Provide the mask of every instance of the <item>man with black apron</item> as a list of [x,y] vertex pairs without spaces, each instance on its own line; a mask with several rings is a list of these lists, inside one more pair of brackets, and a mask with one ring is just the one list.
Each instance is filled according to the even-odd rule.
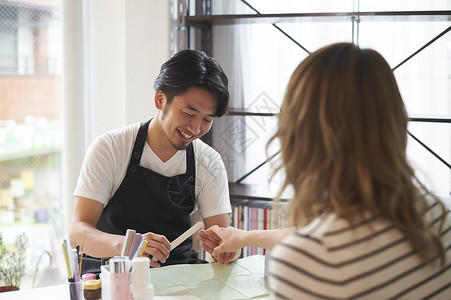
[[[127,229],[135,229],[148,242],[143,254],[151,257],[151,267],[185,263],[201,263],[192,247],[191,237],[171,251],[170,242],[191,227],[190,214],[196,209],[200,212],[206,228],[215,225],[223,227],[230,225],[230,207],[227,178],[224,166],[218,153],[199,139],[210,130],[214,119],[226,113],[228,102],[227,78],[217,62],[202,52],[184,49],[162,65],[160,74],[154,84],[156,91],[154,100],[157,111],[155,118],[146,122],[132,124],[120,129],[106,133],[96,139],[87,151],[74,194],[76,199],[69,237],[72,247],[83,244],[84,251],[87,255],[82,272],[99,271],[100,259],[120,255]],[[232,258],[235,253],[222,254]]]

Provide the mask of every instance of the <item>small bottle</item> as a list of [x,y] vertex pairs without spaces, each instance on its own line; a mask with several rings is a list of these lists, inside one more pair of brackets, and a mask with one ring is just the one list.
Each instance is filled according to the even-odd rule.
[[154,288],[151,282],[150,267],[150,261],[148,257],[137,257],[132,260],[131,282],[130,287],[131,291],[133,300],[152,300],[154,295]]
[[110,259],[110,270],[111,300],[130,300],[130,293],[128,275],[128,271],[127,262],[128,258],[122,257],[114,257]]
[[101,299],[102,295],[101,285],[101,281],[99,280],[85,280],[83,284],[83,291],[84,299],[88,300]]

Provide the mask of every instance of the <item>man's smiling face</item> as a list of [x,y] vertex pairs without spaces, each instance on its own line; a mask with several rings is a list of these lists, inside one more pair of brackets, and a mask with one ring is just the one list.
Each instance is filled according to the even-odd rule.
[[206,90],[193,87],[189,89],[182,95],[175,96],[169,105],[165,96],[161,117],[162,126],[170,144],[177,150],[184,150],[194,140],[203,136],[210,130],[214,119],[217,106],[217,99],[211,93]]

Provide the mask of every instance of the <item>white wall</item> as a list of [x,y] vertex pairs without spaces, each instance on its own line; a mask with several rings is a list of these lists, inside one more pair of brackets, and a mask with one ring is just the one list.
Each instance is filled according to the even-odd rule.
[[73,199],[72,195],[78,175],[77,170],[79,170],[84,154],[84,110],[83,97],[84,93],[83,80],[83,56],[82,13],[82,8],[81,1],[73,0],[63,0],[62,4],[63,36],[63,112],[64,132],[63,155],[62,168],[63,166],[63,199],[66,209],[66,228],[70,221],[70,216],[72,215]]
[[160,71],[161,64],[168,60],[171,54],[170,47],[170,1],[166,0],[129,0],[126,2],[125,13],[126,22],[125,27],[125,52],[126,62],[125,69],[127,74],[125,79],[126,87],[125,93],[126,99],[126,123],[146,120],[155,115],[156,111],[153,100],[154,92],[153,84]]
[[66,205],[67,224],[69,224],[73,205],[73,192],[85,151],[94,138],[107,131],[118,128],[137,121],[144,121],[155,115],[153,82],[158,74],[161,64],[170,57],[170,0],[63,0],[64,80],[64,108],[65,139],[63,165],[64,181],[63,194]]
[[153,102],[154,91],[153,82],[158,74],[161,64],[170,57],[170,1],[156,0],[89,0],[88,5],[89,37],[87,51],[90,55],[86,68],[86,72],[89,76],[90,92],[87,96],[90,116],[89,117],[86,144],[90,143],[94,138],[106,131],[124,126],[133,122],[147,120],[155,114]]
[[84,22],[85,60],[85,107],[86,111],[85,118],[86,129],[85,148],[96,137],[102,133],[113,128],[121,127],[125,122],[125,59],[125,16],[124,12],[125,6],[123,1],[93,0],[85,2],[87,6],[85,10]]

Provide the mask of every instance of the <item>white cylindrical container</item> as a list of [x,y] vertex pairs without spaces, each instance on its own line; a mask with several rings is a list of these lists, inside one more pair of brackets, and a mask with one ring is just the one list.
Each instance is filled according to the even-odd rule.
[[154,295],[154,288],[151,282],[150,273],[150,261],[148,257],[135,257],[132,261],[131,283],[130,287],[132,295],[132,300],[152,300]]
[[131,300],[130,295],[131,296],[129,287],[128,272],[127,262],[128,258],[122,257],[114,257],[110,259],[110,282],[111,300]]

